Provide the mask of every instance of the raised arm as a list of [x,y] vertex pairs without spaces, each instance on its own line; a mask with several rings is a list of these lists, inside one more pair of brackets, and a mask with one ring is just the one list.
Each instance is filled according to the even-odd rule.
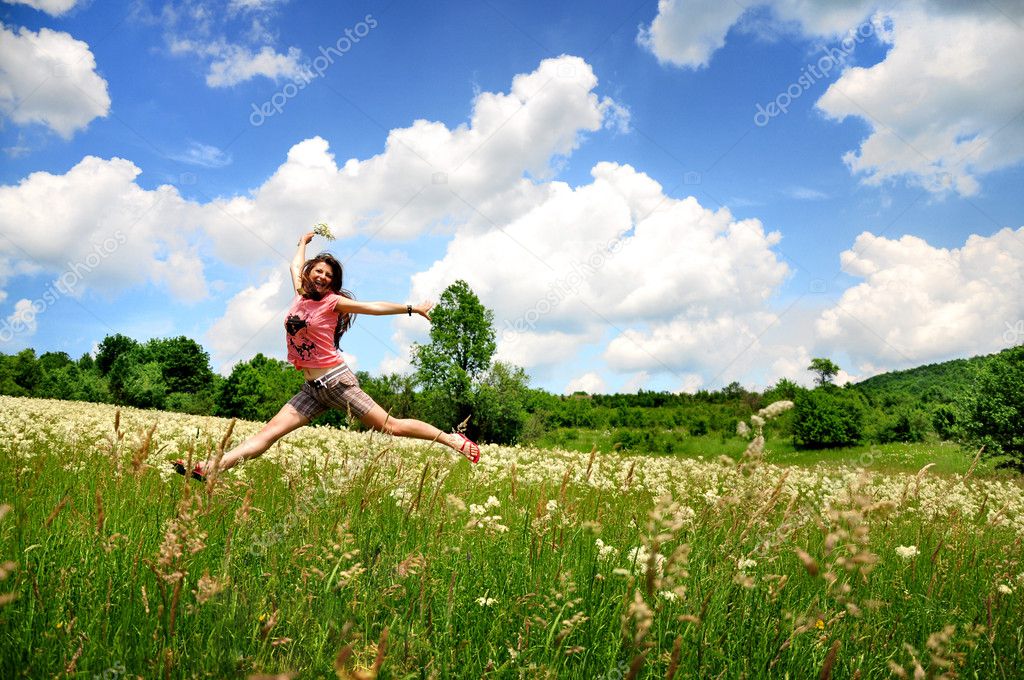
[[335,311],[342,313],[377,315],[391,315],[406,314],[411,312],[430,320],[429,314],[434,304],[426,301],[416,305],[410,305],[383,301],[365,302],[353,300],[346,298],[340,298],[335,305]]
[[302,286],[301,279],[301,272],[306,260],[305,253],[306,245],[314,238],[314,232],[311,231],[301,236],[298,242],[298,247],[290,266],[290,271],[293,284],[293,288],[297,294]]

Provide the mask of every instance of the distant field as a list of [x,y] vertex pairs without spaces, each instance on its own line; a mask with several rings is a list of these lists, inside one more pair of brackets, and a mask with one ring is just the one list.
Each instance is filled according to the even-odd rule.
[[[861,467],[894,472],[916,472],[926,465],[935,463],[931,471],[936,474],[962,474],[970,468],[974,460],[974,455],[949,442],[876,444],[837,449],[800,451],[795,449],[790,438],[769,438],[766,445],[768,462],[780,465],[812,466],[816,465]],[[723,455],[737,459],[743,452],[748,442],[737,437],[723,438],[719,436],[680,436],[674,445],[675,452],[661,455],[708,459]],[[615,450],[610,431],[580,430],[575,433],[554,433],[545,438],[545,444],[554,445],[554,439],[562,448],[587,453],[597,444],[600,451],[611,452]],[[986,475],[997,474],[991,461],[981,460],[975,467],[973,475]],[[641,446],[635,451],[626,453],[644,453]],[[1006,473],[1006,477],[1012,477],[1013,473]]]
[[[440,447],[324,428],[294,432],[267,454],[204,486],[175,476],[166,462],[181,452],[215,450],[230,425],[226,420],[87,404],[1,397],[0,419],[0,677],[167,678],[438,678],[455,677],[682,678],[1021,677],[1024,673],[1024,488],[1018,479],[977,469],[966,477],[970,461],[950,447],[896,446],[856,451],[797,453],[769,440],[767,462],[747,459],[713,445],[681,455],[594,454],[523,447],[484,446],[482,463],[474,467]],[[259,423],[237,422],[235,441],[257,430]],[[924,461],[938,464],[918,475]]]

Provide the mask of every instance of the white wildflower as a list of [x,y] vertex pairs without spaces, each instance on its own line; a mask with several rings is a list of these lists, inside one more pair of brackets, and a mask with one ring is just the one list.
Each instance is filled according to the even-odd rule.
[[759,411],[757,415],[767,419],[771,419],[794,407],[793,401],[783,400],[773,402],[773,403]]
[[599,538],[594,542],[598,549],[598,557],[602,560],[611,560],[618,556],[618,550],[612,546],[606,544]]
[[552,514],[556,512],[558,508],[558,503],[556,499],[552,499],[546,502],[546,510],[548,514]]
[[328,240],[335,240],[335,237],[332,233],[329,227],[326,223],[317,223],[313,229],[313,233],[322,237]]
[[998,592],[1004,595],[1011,595],[1014,591],[1010,586],[1006,584],[999,584],[997,588]]
[[[466,529],[481,528],[488,532],[499,533],[505,533],[510,529],[499,521],[503,518],[499,515],[486,515],[481,517],[471,519],[466,526]],[[482,513],[482,506],[478,506],[470,505],[472,513],[474,508],[481,508]]]
[[905,560],[909,560],[921,553],[916,546],[897,546],[895,550],[900,557]]
[[757,563],[755,560],[747,558],[740,558],[737,563],[738,568],[740,571],[744,571],[749,568],[757,567]]
[[488,597],[486,595],[475,599],[476,603],[482,607],[488,607],[492,606],[497,603],[496,599]]
[[736,428],[736,434],[741,437],[745,437],[749,435],[750,429],[745,421],[738,421]]
[[487,510],[484,506],[477,504],[470,504],[469,508],[470,514],[475,515],[483,516]]
[[491,495],[488,498],[485,504],[485,508],[495,508],[500,506],[500,502],[495,496]]
[[667,590],[662,590],[664,591],[659,591],[659,595],[664,599],[669,602],[673,602],[677,600],[678,596],[675,592]]
[[[628,554],[629,561],[645,573],[650,563],[651,555],[645,546],[638,546],[630,551]],[[657,553],[654,557],[654,570],[657,575],[661,576],[665,559],[664,555]]]

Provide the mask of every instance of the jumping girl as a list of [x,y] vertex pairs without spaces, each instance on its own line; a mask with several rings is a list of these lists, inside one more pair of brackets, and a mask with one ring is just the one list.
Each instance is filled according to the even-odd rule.
[[[284,435],[307,424],[326,410],[334,408],[350,412],[370,428],[399,436],[440,442],[465,456],[473,463],[478,462],[480,453],[477,445],[460,433],[448,434],[429,424],[415,419],[394,419],[368,395],[361,390],[357,378],[343,360],[339,347],[340,338],[350,327],[355,314],[390,315],[415,313],[429,320],[432,303],[409,305],[387,302],[358,302],[342,287],[343,267],[330,253],[323,253],[309,260],[304,259],[306,246],[314,237],[313,231],[300,238],[290,269],[295,295],[285,321],[288,361],[305,374],[306,382],[300,391],[256,434],[223,455],[219,470],[230,469],[242,461],[260,456]],[[202,480],[213,461],[196,464],[190,475]],[[172,463],[179,474],[186,474],[185,462],[179,460]]]

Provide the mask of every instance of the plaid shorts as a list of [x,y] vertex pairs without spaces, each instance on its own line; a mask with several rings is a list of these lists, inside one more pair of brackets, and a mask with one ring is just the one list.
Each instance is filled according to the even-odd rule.
[[299,392],[288,403],[302,415],[310,420],[332,408],[348,412],[360,419],[377,403],[361,389],[357,378],[348,366],[341,366],[314,380],[307,381]]

